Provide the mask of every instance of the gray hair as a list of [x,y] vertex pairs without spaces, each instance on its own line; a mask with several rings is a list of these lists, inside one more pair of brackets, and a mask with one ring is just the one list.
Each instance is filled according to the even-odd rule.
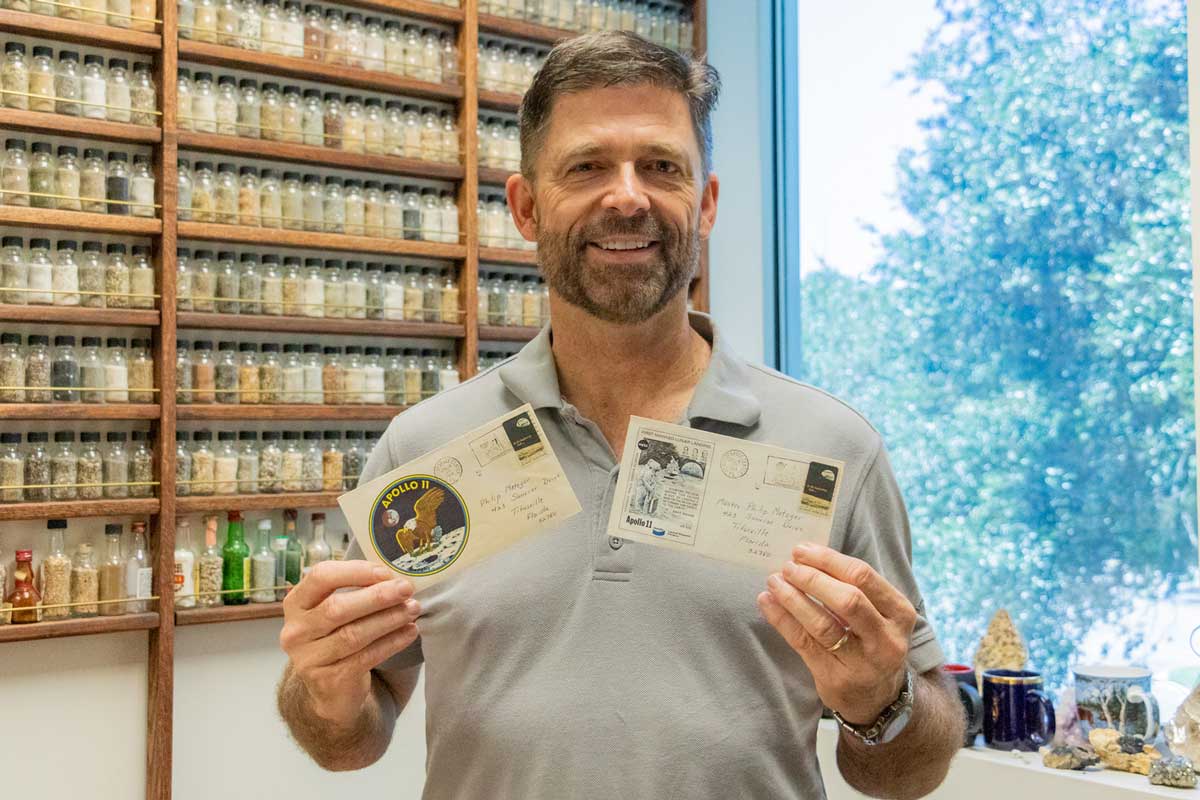
[[555,100],[563,94],[600,88],[649,84],[681,93],[688,102],[694,132],[701,151],[703,176],[707,177],[712,167],[712,137],[711,114],[717,103],[721,86],[720,76],[715,68],[702,61],[690,58],[629,32],[599,32],[576,37],[554,46],[523,99],[520,110],[521,171],[527,177],[534,177],[533,164],[542,146]]

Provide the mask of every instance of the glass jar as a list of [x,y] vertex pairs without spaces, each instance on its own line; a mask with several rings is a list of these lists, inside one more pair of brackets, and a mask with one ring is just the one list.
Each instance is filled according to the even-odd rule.
[[106,119],[110,121],[123,122],[131,122],[132,116],[132,89],[128,73],[128,61],[120,58],[111,58],[108,62],[108,73],[106,87]]
[[131,113],[130,121],[134,124],[152,126],[157,125],[157,94],[156,87],[152,74],[152,65],[148,62],[134,62],[133,77],[130,83]]
[[32,550],[20,549],[15,552],[14,585],[13,591],[7,595],[6,602],[12,606],[11,619],[12,624],[38,623],[41,618],[40,606],[42,598],[34,584],[34,571],[32,559]]
[[223,75],[218,78],[214,102],[215,132],[224,135],[234,136],[238,135],[241,97],[236,80],[233,76]]
[[81,115],[86,118],[103,120],[108,118],[107,75],[103,57],[98,55],[84,55],[81,83]]
[[149,443],[149,434],[144,431],[134,431],[131,435],[132,442],[128,453],[130,476],[129,496],[135,498],[148,498],[154,496],[154,470],[153,466],[154,456]]
[[261,226],[260,212],[261,204],[259,179],[257,167],[247,165],[241,167],[237,195],[237,220],[238,224],[249,226]]
[[106,279],[106,260],[102,253],[102,243],[93,241],[85,241],[82,246],[82,253],[78,265],[79,287],[81,299],[80,306],[92,308],[107,308],[107,300],[104,294]]
[[29,284],[28,266],[23,249],[23,239],[18,236],[4,236],[0,241],[0,284],[5,290],[2,295],[3,303],[10,305],[23,305],[28,303],[27,291]]
[[236,135],[251,138],[260,138],[262,125],[261,112],[262,101],[259,94],[257,81],[253,79],[241,79],[238,85],[237,121],[235,127]]
[[210,404],[215,402],[215,364],[212,354],[212,341],[196,341],[193,346],[193,353],[191,361],[192,381],[192,402],[198,404]]
[[130,301],[130,308],[150,309],[155,307],[155,279],[150,247],[145,245],[134,245],[131,250],[131,259],[129,269],[130,291]]
[[422,207],[421,196],[416,186],[405,186],[402,200],[403,212],[403,238],[407,240],[420,240],[422,236],[422,222],[421,215]]
[[383,264],[379,262],[372,262],[367,264],[364,279],[364,295],[365,315],[366,319],[379,320],[384,318],[384,304]]
[[190,342],[183,340],[178,340],[176,346],[175,379],[176,388],[175,392],[177,404],[187,404],[193,402],[193,392],[191,358],[189,351]]
[[79,266],[75,257],[77,242],[66,240],[58,241],[56,248],[57,252],[52,268],[51,280],[53,292],[53,304],[60,306],[80,306],[79,283]]
[[384,403],[391,406],[401,406],[404,402],[404,392],[403,382],[404,378],[403,367],[402,349],[397,347],[388,347],[385,352],[386,357],[383,363],[384,377]]
[[191,220],[193,216],[193,181],[189,161],[185,159],[179,159],[177,163],[177,213],[178,219],[184,221]]
[[205,548],[197,560],[198,566],[197,570],[198,604],[202,607],[218,607],[224,604],[222,593],[224,560],[221,549],[217,546],[217,516],[205,517]]
[[325,232],[345,233],[346,208],[343,190],[343,180],[336,176],[327,176],[324,180],[323,211]]
[[212,435],[210,431],[203,430],[192,433],[193,443],[191,452],[192,468],[192,483],[191,494],[203,496],[214,494],[215,484],[215,452],[212,447]]
[[[385,401],[385,379],[381,348],[372,346],[364,348],[364,357],[362,363],[363,385],[360,402],[366,404],[382,405]],[[357,475],[357,470],[353,473]]]
[[366,319],[366,285],[363,273],[363,262],[355,260],[347,263],[342,282],[343,302],[343,316],[347,318],[360,319]]
[[55,191],[55,164],[50,143],[46,142],[36,142],[32,145],[29,163],[29,204],[36,208],[52,208],[56,206]]
[[54,402],[76,403],[80,401],[79,385],[80,387],[79,363],[75,353],[75,336],[56,336],[54,341],[55,349],[52,356],[51,371],[52,398]]
[[281,100],[280,119],[281,129],[279,137],[281,141],[292,143],[302,143],[304,133],[304,113],[302,97],[300,87],[290,85],[283,88]]
[[217,313],[230,314],[239,314],[240,302],[240,272],[237,267],[236,256],[232,251],[220,251],[217,256],[216,281],[216,298],[215,309]]
[[55,445],[50,454],[50,466],[51,500],[58,501],[75,500],[78,494],[77,477],[77,456],[75,450],[75,433],[70,431],[59,431],[54,434]]
[[55,111],[54,89],[55,67],[52,48],[43,46],[35,46],[32,50],[33,57],[29,64],[28,83],[28,108],[32,111],[47,112],[51,113]]
[[[223,213],[218,216],[218,190],[217,181],[214,175],[212,162],[197,161],[192,174],[192,195],[191,218],[198,222],[205,222],[226,221],[230,215]],[[223,184],[223,191],[228,192],[229,187]],[[228,184],[228,178],[223,178],[224,183]]]
[[260,366],[258,356],[258,344],[244,342],[239,346],[240,356],[238,361],[239,379],[239,402],[243,404],[259,404],[261,400]]
[[325,92],[323,96],[323,134],[325,147],[341,149],[343,145],[345,116],[341,94],[335,92]]
[[3,189],[3,204],[11,206],[30,206],[30,189],[29,161],[26,151],[26,143],[24,139],[11,138],[5,140],[5,154],[3,164],[0,168],[0,185]]
[[[305,289],[304,276],[301,270],[299,257],[287,257],[283,263],[282,286],[282,311],[284,316],[302,316],[306,314],[304,306],[304,297]],[[323,288],[322,290],[322,303],[323,301]]]
[[284,404],[299,404],[303,402],[304,390],[304,369],[301,358],[301,345],[294,343],[284,344],[281,366],[282,381],[280,402]]
[[303,474],[303,453],[299,445],[300,431],[286,431],[282,433],[283,441],[281,460],[281,467],[280,490],[284,492],[299,492],[304,489]]
[[107,189],[107,168],[102,150],[95,148],[85,148],[84,153],[84,159],[80,172],[80,191],[81,207],[83,211],[94,213],[106,213],[108,206],[105,201]]
[[240,5],[238,23],[238,46],[243,49],[255,51],[262,49],[262,25],[263,21],[257,0],[243,0]]
[[259,220],[262,227],[278,229],[282,227],[282,198],[279,171],[268,168],[262,170],[262,176],[259,185]]
[[218,0],[216,15],[216,43],[226,46],[239,47],[238,29],[240,17],[240,9],[238,0]]
[[439,241],[441,237],[441,200],[438,192],[433,189],[423,189],[421,193],[421,222],[420,239],[426,241]]
[[321,184],[320,176],[313,174],[305,174],[303,184],[304,231],[321,231],[325,230],[324,209],[324,191]]
[[129,179],[129,192],[131,201],[130,212],[133,216],[146,217],[154,217],[156,213],[155,204],[155,178],[151,169],[149,155],[134,155],[132,168]]
[[282,480],[283,474],[283,450],[279,447],[280,431],[267,431],[262,434],[262,446],[259,452],[259,478],[258,491],[262,493],[277,493],[283,490]]
[[235,404],[242,402],[240,389],[239,376],[240,367],[237,352],[237,343],[229,341],[220,341],[218,345],[218,354],[215,366],[216,403]]
[[54,109],[57,113],[73,116],[80,116],[81,110],[80,101],[82,97],[82,77],[79,61],[79,54],[74,51],[64,50],[59,52],[59,59],[55,70],[53,91],[54,95]]
[[104,363],[100,349],[101,341],[100,337],[83,337],[81,350],[78,357],[81,392],[79,397],[83,403],[101,403],[105,401],[105,374]]
[[319,345],[310,343],[303,346],[302,364],[304,371],[304,394],[302,402],[308,404],[320,404],[325,403],[323,389],[323,374],[324,362]]
[[119,337],[111,337],[106,339],[106,351],[104,359],[104,369],[105,401],[111,403],[129,403],[129,364],[125,353],[127,346],[127,340]]
[[49,337],[42,335],[29,335],[27,339],[27,348],[25,354],[25,402],[34,403],[48,403],[52,401],[51,384],[51,366],[52,362],[49,350]]
[[252,253],[243,253],[240,258],[238,285],[240,298],[239,307],[239,314],[262,314],[263,278],[259,271],[257,256]]
[[418,356],[419,350],[407,347],[404,351],[404,405],[415,405],[421,401],[423,383],[422,364]]
[[28,432],[26,436],[27,447],[24,456],[23,489],[25,502],[44,502],[50,499],[50,458],[46,447],[49,437],[47,432]]
[[362,188],[362,182],[357,179],[345,179],[344,184],[343,198],[344,214],[344,233],[351,235],[363,235],[365,231],[365,200]]
[[317,431],[303,431],[302,467],[302,478],[304,485],[304,491],[309,492],[321,491],[323,480],[322,472],[323,450],[321,446],[321,433]]
[[109,152],[107,161],[105,185],[107,201],[107,213],[111,215],[131,215],[130,201],[131,193],[130,180],[131,176],[128,163],[128,155],[123,152]]
[[177,496],[187,496],[191,495],[192,473],[192,458],[188,443],[188,432],[176,430],[175,435],[176,446],[175,461],[175,492]]
[[17,42],[8,42],[5,46],[5,57],[0,70],[0,83],[3,89],[3,105],[9,109],[29,110],[29,74],[30,64],[26,57],[25,45]]
[[259,367],[260,399],[263,404],[277,405],[282,402],[283,381],[282,366],[279,355],[280,346],[276,343],[263,343],[261,347],[262,356]]
[[211,73],[202,71],[196,73],[191,89],[191,119],[186,128],[180,119],[180,128],[187,130],[194,130],[198,132],[213,133],[218,132],[218,92],[214,91]]
[[217,39],[218,16],[216,0],[194,0],[195,6],[195,20],[191,38],[208,43],[215,43]]
[[391,74],[398,75],[404,75],[404,40],[399,22],[395,20],[389,20],[383,25],[384,45],[384,70]]
[[324,57],[324,22],[320,6],[316,4],[305,4],[304,9],[304,24],[303,57],[310,60],[321,61]]
[[344,479],[344,456],[340,447],[341,432],[335,431],[325,431],[323,434],[324,446],[322,454],[322,490],[328,492],[341,491]]
[[422,150],[422,136],[423,126],[421,114],[417,106],[407,103],[403,108],[402,116],[403,126],[403,152],[399,154],[408,158],[419,159],[423,157]]
[[146,542],[146,522],[134,522],[131,526],[129,553],[126,563],[125,577],[126,579],[125,594],[127,598],[137,598],[127,603],[127,610],[131,613],[145,613],[148,608],[147,598],[153,596],[153,570]]
[[237,476],[238,454],[236,446],[236,433],[229,431],[219,431],[217,435],[218,443],[214,453],[214,474],[213,493],[217,495],[231,495],[237,492]]
[[362,68],[373,71],[385,71],[386,44],[382,21],[379,17],[372,17],[365,18],[364,25]]
[[345,25],[341,12],[331,8],[326,10],[324,19],[323,34],[324,32],[322,59],[326,64],[346,65],[346,38]]
[[322,379],[322,391],[325,404],[345,404],[345,377],[341,362],[342,358],[340,347],[332,346],[325,346],[324,353]]
[[383,282],[383,318],[389,320],[404,320],[404,307],[405,289],[402,276],[402,268],[398,265],[388,265],[385,269],[385,274]]
[[241,431],[238,435],[239,442],[237,476],[237,491],[242,494],[257,494],[259,489],[260,460],[258,442],[258,433],[251,431]]
[[79,499],[84,500],[100,499],[103,495],[103,456],[100,450],[100,434],[96,432],[85,432],[79,434],[80,446],[77,462],[77,495]]
[[216,311],[217,287],[217,276],[213,261],[213,251],[205,249],[197,249],[190,263],[190,269],[192,285],[192,299],[194,310],[198,312],[212,313]]
[[284,173],[280,191],[280,221],[282,229],[299,230],[304,227],[304,197],[300,173],[288,171]]
[[30,247],[26,261],[26,265],[28,272],[28,291],[26,295],[27,303],[33,305],[49,305],[54,302],[53,287],[53,264],[49,255],[49,240],[41,238],[30,239]]
[[271,82],[264,82],[262,88],[259,99],[259,126],[257,135],[266,140],[277,141],[283,141],[283,100],[277,83]]
[[285,43],[284,54],[294,57],[304,57],[305,25],[300,3],[296,0],[287,0],[284,5],[283,39]]
[[129,482],[130,478],[128,454],[126,448],[127,435],[123,432],[110,432],[106,436],[107,446],[103,452],[103,469],[104,497],[113,499],[129,497]]
[[404,54],[404,76],[421,80],[426,80],[424,72],[423,57],[424,46],[421,37],[420,31],[415,25],[405,25],[403,31],[404,42],[403,46]]
[[344,16],[344,38],[345,62],[348,66],[359,69],[364,68],[365,44],[365,30],[362,15],[356,12],[350,12]]
[[261,286],[261,313],[265,315],[280,316],[283,312],[283,279],[278,255],[269,254],[262,257],[261,274],[260,282]]
[[303,276],[303,297],[302,304],[304,317],[325,317],[325,279],[322,272],[322,264],[321,259],[305,259],[305,266]]
[[387,182],[384,186],[384,226],[383,235],[387,238],[402,238],[404,233],[403,217],[404,211],[403,195],[399,184]]

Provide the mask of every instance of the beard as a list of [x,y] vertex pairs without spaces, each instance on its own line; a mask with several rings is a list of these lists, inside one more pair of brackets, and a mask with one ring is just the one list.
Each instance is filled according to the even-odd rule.
[[[538,260],[548,285],[567,302],[604,321],[626,325],[638,324],[651,318],[664,309],[679,292],[687,288],[698,267],[700,238],[697,227],[689,226],[682,235],[650,213],[631,218],[609,215],[575,230],[561,233],[538,227]],[[656,251],[640,264],[596,266],[588,264],[588,242],[615,236],[657,241]]]

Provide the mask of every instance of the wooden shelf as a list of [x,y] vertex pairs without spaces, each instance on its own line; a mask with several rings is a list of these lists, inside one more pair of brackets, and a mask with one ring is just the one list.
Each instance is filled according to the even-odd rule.
[[464,19],[464,13],[461,7],[452,7],[440,4],[418,0],[342,0],[343,4],[356,7],[388,13],[398,14],[430,21],[451,24],[460,24]]
[[220,420],[227,421],[250,420],[281,420],[380,421],[390,420],[407,408],[402,406],[368,405],[332,405],[310,404],[281,405],[267,404],[181,404],[176,407],[177,420]]
[[116,403],[104,403],[98,404],[53,402],[55,403],[0,403],[0,420],[46,420],[55,419],[78,420],[158,420],[160,415],[160,406],[156,404]]
[[17,322],[62,323],[79,325],[158,327],[161,316],[157,310],[99,309],[68,306],[40,305],[8,305],[0,304],[0,320]]
[[59,134],[118,142],[153,144],[161,142],[162,132],[159,127],[91,119],[54,113],[2,108],[0,112],[0,127],[26,131],[44,135]]
[[517,170],[501,168],[487,167],[479,167],[477,171],[478,177],[478,181],[481,186],[486,185],[494,185],[501,188],[505,186],[508,178],[512,175],[517,173]]
[[0,643],[38,640],[124,631],[147,630],[156,629],[159,625],[159,615],[156,611],[116,616],[102,616],[23,624],[0,625]]
[[158,498],[83,500],[0,504],[0,521],[117,516],[149,515],[158,513],[160,506]]
[[252,603],[204,608],[185,609],[175,608],[175,625],[194,625],[232,622],[283,617],[282,602],[272,603]]
[[432,83],[394,74],[320,62],[313,60],[249,50],[181,38],[179,42],[179,61],[196,62],[221,67],[259,71],[278,76],[332,83],[340,86],[445,102],[457,101],[463,97],[462,87]]
[[233,495],[179,496],[175,498],[176,514],[200,512],[223,512],[231,510],[247,511],[272,510],[291,508],[316,508],[337,507],[337,498],[344,492],[318,492],[314,493],[296,493]]
[[401,338],[449,338],[460,339],[465,337],[465,327],[461,324],[371,320],[222,314],[197,312],[180,312],[176,315],[177,329],[250,330],[286,333],[320,333],[357,336],[379,336]]
[[537,267],[538,263],[536,250],[527,251],[504,248],[480,247],[479,252],[479,260],[481,265],[485,263],[492,264],[506,264]]
[[257,156],[290,162],[351,168],[370,172],[438,180],[462,180],[465,169],[459,164],[446,164],[386,155],[357,153],[316,146],[215,134],[181,131],[177,137],[180,148],[189,148],[238,156]]
[[51,228],[93,232],[150,236],[160,234],[162,226],[160,219],[142,217],[14,206],[0,206],[0,225],[9,225],[40,228]]
[[478,95],[480,108],[517,113],[521,106],[522,95],[518,94],[480,89]]
[[329,233],[324,233],[212,223],[189,222],[178,222],[177,233],[178,239],[186,239],[268,245],[309,249],[337,250],[400,256],[407,256],[457,260],[465,259],[466,249],[464,245]]
[[561,41],[578,36],[579,32],[539,24],[492,14],[480,13],[478,23],[480,32],[508,36],[547,45],[553,45]]
[[96,47],[108,46],[120,50],[154,54],[162,49],[162,37],[156,33],[143,32],[31,13],[2,9],[0,13],[0,30],[35,37],[50,38],[61,41]]
[[513,326],[501,326],[479,325],[479,340],[486,341],[525,342],[530,341],[537,336],[541,329],[537,327]]

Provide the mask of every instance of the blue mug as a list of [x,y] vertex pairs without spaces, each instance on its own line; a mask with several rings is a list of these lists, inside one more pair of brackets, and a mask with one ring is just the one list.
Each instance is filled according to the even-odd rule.
[[993,669],[983,673],[983,702],[984,710],[983,731],[986,744],[990,749],[1036,751],[1050,742],[1055,732],[1055,712],[1052,702],[1043,691],[1043,677],[1034,671]]

